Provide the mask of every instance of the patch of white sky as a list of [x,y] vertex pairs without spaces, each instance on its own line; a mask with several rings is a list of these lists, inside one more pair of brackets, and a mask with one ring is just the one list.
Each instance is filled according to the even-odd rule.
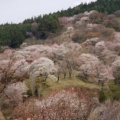
[[18,23],[21,22],[26,19],[29,18],[36,16],[37,16],[41,15],[55,12],[59,10],[64,10],[70,7],[73,7],[80,4],[81,3],[86,3],[84,2],[88,3],[92,1],[97,1],[95,0],[51,0],[53,1],[47,0],[42,0],[44,1],[40,0],[0,0],[0,24],[5,23],[12,23],[10,22],[14,23]]

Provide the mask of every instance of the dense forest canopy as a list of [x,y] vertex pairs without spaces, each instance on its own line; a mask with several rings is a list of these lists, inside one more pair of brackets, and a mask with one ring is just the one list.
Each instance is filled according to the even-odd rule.
[[73,8],[70,8],[64,11],[62,10],[63,11],[58,11],[57,13],[60,17],[63,16],[72,16],[76,14],[85,12],[86,11],[97,10],[98,12],[102,12],[110,14],[120,9],[120,1],[118,0],[97,0],[96,2],[92,2],[87,4],[88,3],[82,3],[79,5]]
[[114,13],[116,11],[120,9],[120,0],[97,0],[96,2],[92,2],[87,4],[88,3],[82,3],[79,5],[73,8],[68,8],[67,10],[63,10],[56,12],[52,14],[50,13],[51,14],[36,17],[24,20],[22,23],[18,24],[8,24],[0,25],[0,45],[7,45],[11,47],[19,47],[19,46],[25,39],[27,37],[26,32],[30,33],[31,36],[31,34],[34,36],[39,39],[46,39],[50,32],[51,33],[56,33],[60,31],[61,29],[61,28],[58,17],[69,16],[73,16],[80,13],[87,11],[96,10],[99,12],[105,13],[108,14]]

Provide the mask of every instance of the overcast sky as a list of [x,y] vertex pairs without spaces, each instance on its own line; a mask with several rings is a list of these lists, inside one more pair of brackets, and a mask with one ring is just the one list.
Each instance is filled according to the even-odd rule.
[[21,22],[25,19],[44,14],[57,11],[59,10],[66,9],[70,7],[73,7],[81,3],[81,2],[85,3],[83,2],[97,1],[95,0],[0,0],[0,24],[3,23],[9,22],[10,24],[10,22],[17,23]]

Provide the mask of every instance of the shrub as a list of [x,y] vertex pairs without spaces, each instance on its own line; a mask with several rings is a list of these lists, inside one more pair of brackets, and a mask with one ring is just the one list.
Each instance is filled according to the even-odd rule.
[[102,90],[101,89],[99,96],[99,100],[100,102],[104,102],[107,98],[107,97],[104,91]]
[[112,95],[110,95],[113,100],[118,100],[116,101],[120,100],[120,86],[112,83],[110,84],[109,85],[110,90],[111,94]]
[[120,70],[119,69],[113,73],[115,78],[115,83],[120,85]]
[[120,91],[116,91],[112,96],[113,99],[118,101],[119,99],[120,101]]
[[80,43],[84,41],[85,40],[84,35],[83,33],[77,32],[73,35],[72,40],[75,42]]

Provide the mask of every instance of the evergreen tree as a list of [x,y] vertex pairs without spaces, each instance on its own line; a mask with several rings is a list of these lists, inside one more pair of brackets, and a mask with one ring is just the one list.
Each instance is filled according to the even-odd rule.
[[24,37],[21,31],[20,32],[20,27],[19,29],[18,25],[12,24],[8,24],[0,26],[0,45],[7,45],[14,48],[16,47],[20,47],[18,46],[23,42],[24,38]]

